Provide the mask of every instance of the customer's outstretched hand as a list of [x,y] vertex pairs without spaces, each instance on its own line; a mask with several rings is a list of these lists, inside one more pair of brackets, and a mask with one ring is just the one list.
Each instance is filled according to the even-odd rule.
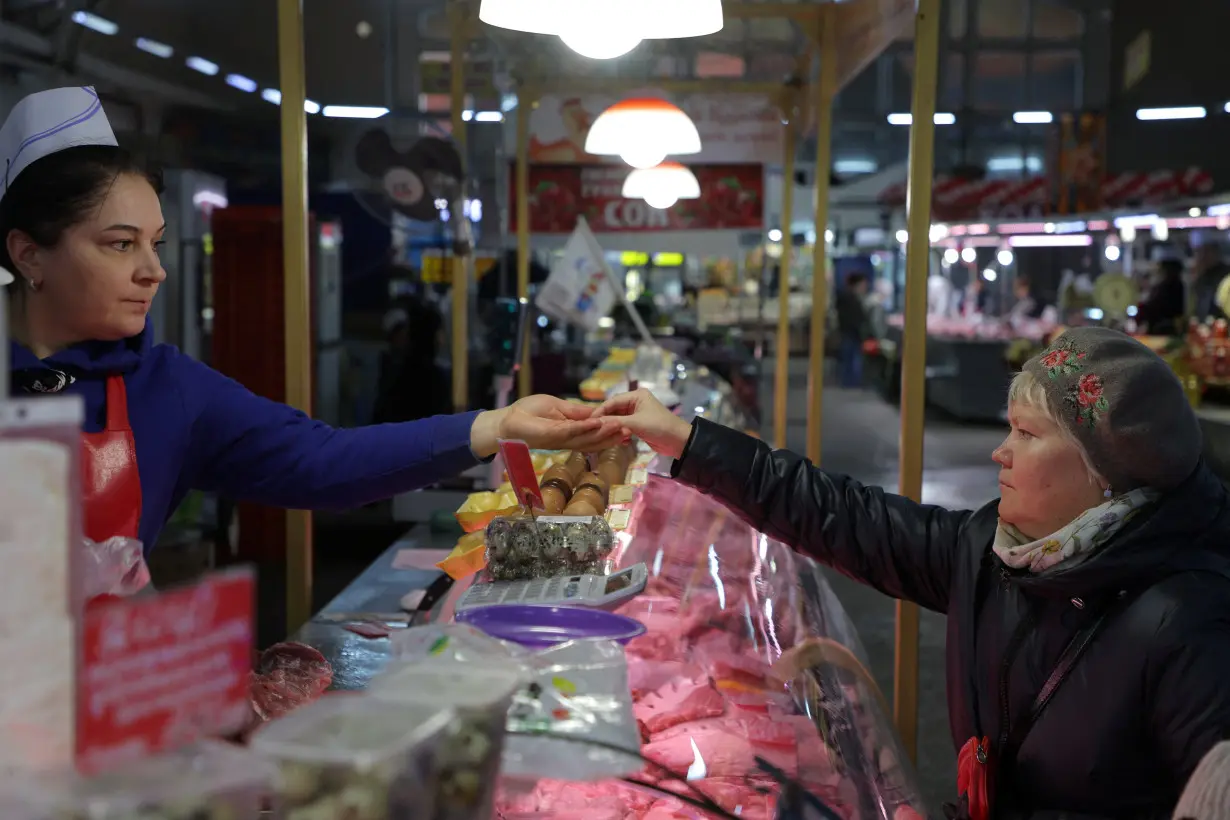
[[500,410],[483,412],[478,415],[471,430],[471,447],[478,456],[485,457],[495,454],[500,438],[525,441],[531,449],[597,451],[619,444],[628,436],[617,420],[593,417],[594,408],[545,395],[532,395]]
[[610,399],[592,413],[594,418],[618,420],[626,432],[646,442],[655,452],[675,458],[681,456],[691,434],[691,425],[667,409],[649,390],[641,389],[634,392],[626,393]]

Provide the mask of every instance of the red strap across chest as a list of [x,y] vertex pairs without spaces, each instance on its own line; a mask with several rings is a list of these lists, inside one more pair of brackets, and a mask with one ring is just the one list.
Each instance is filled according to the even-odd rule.
[[115,537],[138,538],[142,500],[141,485],[134,438],[129,419],[126,388],[123,376],[116,374],[108,377],[106,384],[106,418],[103,430],[96,433],[83,433],[81,457],[83,532],[89,539],[99,542]]

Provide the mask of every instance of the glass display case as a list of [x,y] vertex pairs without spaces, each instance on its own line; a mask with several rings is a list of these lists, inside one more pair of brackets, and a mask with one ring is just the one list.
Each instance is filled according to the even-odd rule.
[[498,805],[504,819],[563,818],[602,820],[727,817],[752,818],[877,818],[903,820],[927,816],[914,775],[892,728],[886,702],[867,670],[865,655],[852,624],[815,563],[751,528],[722,506],[691,489],[653,475],[634,499],[629,527],[617,536],[618,561],[623,567],[645,562],[651,575],[645,591],[617,610],[644,623],[648,632],[627,645],[628,678],[642,740],[643,771],[633,778],[592,783],[540,780],[531,788],[506,789]]

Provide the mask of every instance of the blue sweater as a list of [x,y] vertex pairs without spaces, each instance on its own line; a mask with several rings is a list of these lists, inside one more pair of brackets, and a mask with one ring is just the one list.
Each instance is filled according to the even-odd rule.
[[101,431],[106,418],[105,379],[111,372],[124,374],[142,489],[140,538],[148,550],[189,490],[215,492],[233,499],[295,509],[345,509],[417,489],[456,474],[478,463],[470,448],[470,430],[477,412],[351,429],[335,429],[289,407],[258,396],[236,382],[167,345],[153,346],[149,326],[141,335],[115,343],[81,343],[40,361],[27,348],[10,341],[12,373],[60,370],[77,379],[63,392],[84,397],[86,432]]

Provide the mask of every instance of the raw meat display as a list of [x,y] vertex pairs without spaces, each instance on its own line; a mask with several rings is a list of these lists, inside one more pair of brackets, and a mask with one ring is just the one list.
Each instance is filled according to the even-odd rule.
[[541,780],[531,786],[507,783],[497,803],[503,820],[665,820],[706,818],[693,801],[706,799],[730,816],[760,820],[774,819],[784,777],[847,819],[907,820],[927,814],[875,684],[865,670],[864,653],[850,622],[815,564],[754,530],[714,502],[665,478],[653,475],[634,503],[631,521],[613,556],[620,567],[643,562],[651,569],[646,591],[616,610],[647,625],[647,633],[627,644],[628,676],[645,767],[630,783],[616,780],[588,783]]
[[294,709],[316,700],[326,691],[332,682],[333,671],[330,664],[318,650],[300,643],[287,642],[273,645],[263,652],[250,680],[250,696],[254,712],[260,720],[271,720],[284,716]]

